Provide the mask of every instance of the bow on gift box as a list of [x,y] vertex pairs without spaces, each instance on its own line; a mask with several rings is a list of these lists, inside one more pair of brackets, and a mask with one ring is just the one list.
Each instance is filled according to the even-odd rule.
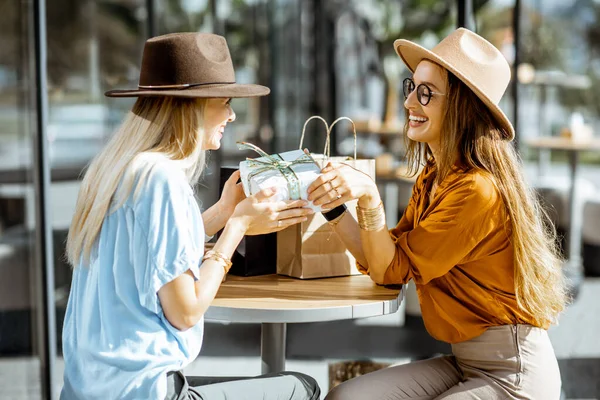
[[295,165],[304,164],[315,163],[310,155],[304,154],[293,161],[289,161],[283,160],[279,154],[269,155],[257,146],[246,142],[237,142],[239,150],[252,150],[258,153],[263,159],[257,159],[247,158],[248,167],[257,168],[248,175],[248,182],[255,176],[268,171],[279,171],[287,181],[289,192],[289,196],[291,200],[297,200],[301,198],[299,179],[291,167]]

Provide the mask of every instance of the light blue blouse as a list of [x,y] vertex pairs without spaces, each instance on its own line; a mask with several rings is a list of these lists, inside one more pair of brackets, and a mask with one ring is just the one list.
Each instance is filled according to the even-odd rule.
[[204,229],[200,210],[184,172],[166,159],[154,166],[136,198],[132,193],[124,204],[105,218],[89,264],[75,267],[63,330],[63,350],[65,362],[64,385],[60,399],[164,399],[166,392],[166,372],[184,368],[199,355],[203,336],[203,320],[189,330],[182,332],[172,326],[165,318],[157,293],[161,287],[189,269],[197,278],[204,245]]

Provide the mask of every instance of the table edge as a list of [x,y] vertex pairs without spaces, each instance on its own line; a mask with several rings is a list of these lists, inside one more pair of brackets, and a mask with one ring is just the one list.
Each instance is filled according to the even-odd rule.
[[394,313],[399,309],[404,297],[404,285],[400,290],[397,297],[393,299],[377,301],[362,304],[316,308],[301,308],[285,309],[265,308],[261,309],[255,308],[242,308],[222,306],[215,306],[211,305],[205,314],[205,320],[210,321],[221,321],[245,323],[290,323],[319,322],[339,320],[361,318],[379,316]]

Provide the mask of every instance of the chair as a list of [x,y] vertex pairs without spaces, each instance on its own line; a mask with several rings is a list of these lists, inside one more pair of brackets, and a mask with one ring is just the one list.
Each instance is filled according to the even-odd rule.
[[583,263],[586,276],[591,276],[600,277],[600,224],[597,222],[600,221],[600,193],[596,193],[596,197],[587,200],[583,208],[583,224],[582,228],[583,250]]

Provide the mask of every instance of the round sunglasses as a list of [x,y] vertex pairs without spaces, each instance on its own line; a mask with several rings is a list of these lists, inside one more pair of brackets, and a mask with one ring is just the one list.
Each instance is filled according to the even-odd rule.
[[[430,87],[422,83],[416,87],[417,91],[417,99],[421,105],[425,106],[428,105],[433,95],[445,95],[444,93],[436,92],[432,91]],[[407,99],[410,94],[415,90],[415,85],[414,81],[410,78],[406,78],[403,82],[403,90],[404,98]]]

